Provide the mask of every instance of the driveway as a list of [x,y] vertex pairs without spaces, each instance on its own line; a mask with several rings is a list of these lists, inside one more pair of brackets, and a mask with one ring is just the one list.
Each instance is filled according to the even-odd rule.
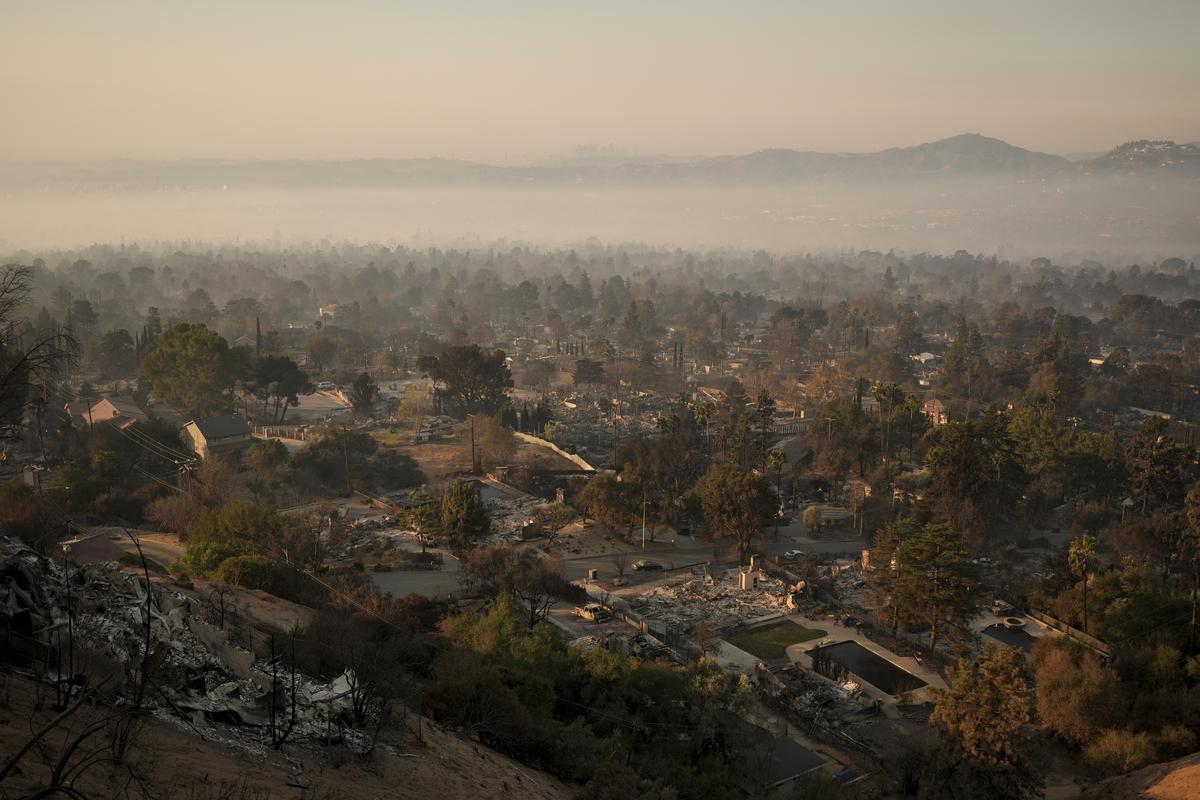
[[380,592],[389,593],[396,597],[402,597],[412,593],[432,598],[461,594],[462,588],[459,579],[461,562],[446,552],[442,569],[438,570],[399,570],[388,572],[370,572],[372,582]]

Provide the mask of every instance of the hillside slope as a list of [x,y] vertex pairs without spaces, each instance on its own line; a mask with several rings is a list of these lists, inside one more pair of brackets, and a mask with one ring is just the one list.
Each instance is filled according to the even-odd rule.
[[[308,800],[497,800],[517,796],[531,800],[567,800],[573,793],[556,779],[527,768],[498,753],[445,732],[425,719],[420,726],[420,740],[416,739],[415,719],[408,736],[379,748],[383,752],[365,762],[342,751],[287,746],[284,752],[251,753],[225,743],[219,726],[203,726],[193,731],[176,720],[150,717],[136,736],[128,758],[137,781],[151,797],[175,797],[196,800],[291,800],[300,796]],[[18,675],[0,673],[0,753],[14,754],[36,729],[56,716],[49,708],[34,709],[38,692],[33,682]],[[61,743],[71,738],[61,732],[46,739],[51,744],[45,751],[36,748],[21,759],[20,768],[0,785],[0,797],[22,797],[27,791],[45,785],[47,757],[57,757]],[[87,798],[116,797],[130,776],[123,766],[99,765],[85,772],[74,786]],[[63,731],[77,731],[104,712],[100,709],[82,709]]]
[[1080,796],[1085,800],[1133,800],[1137,798],[1151,798],[1155,800],[1195,800],[1200,797],[1200,752],[1171,761],[1149,766],[1124,776],[1109,779],[1087,789]]

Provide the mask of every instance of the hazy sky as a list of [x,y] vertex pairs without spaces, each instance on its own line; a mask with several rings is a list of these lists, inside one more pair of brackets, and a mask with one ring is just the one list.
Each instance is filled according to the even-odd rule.
[[253,0],[0,0],[0,160],[220,157],[313,158],[447,156],[510,162],[569,152],[578,145],[610,145],[642,153],[703,154],[746,152],[767,147],[848,150],[911,144],[969,131],[996,136],[1025,147],[1058,152],[1101,150],[1133,138],[1200,139],[1200,0],[947,0],[707,1],[587,0],[456,2]]

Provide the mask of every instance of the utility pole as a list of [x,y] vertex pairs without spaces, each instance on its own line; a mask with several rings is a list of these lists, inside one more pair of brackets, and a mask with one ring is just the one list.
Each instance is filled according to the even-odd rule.
[[646,539],[646,521],[647,497],[645,489],[643,489],[643,503],[642,526],[642,541],[641,546],[643,550],[645,549]]
[[468,414],[470,426],[471,459],[472,473],[479,473],[479,468],[476,457],[475,432],[475,414]]
[[347,492],[348,496],[353,495],[350,468],[350,464],[348,448],[348,428],[344,425],[342,426],[343,438],[344,462],[345,468]]

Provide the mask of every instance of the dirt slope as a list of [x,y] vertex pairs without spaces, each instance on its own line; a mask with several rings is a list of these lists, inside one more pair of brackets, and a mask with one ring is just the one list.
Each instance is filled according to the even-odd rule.
[[[518,796],[526,800],[569,800],[573,791],[556,780],[485,748],[462,740],[423,720],[420,742],[412,735],[386,748],[389,752],[365,764],[343,751],[286,748],[284,753],[253,754],[222,744],[220,726],[202,728],[198,735],[175,721],[150,719],[136,740],[129,757],[152,797],[187,798],[191,800],[410,800],[488,800]],[[13,674],[0,674],[0,754],[14,754],[34,730],[55,716],[48,708],[35,709],[37,693],[33,682]],[[68,738],[62,730],[46,739],[46,750],[34,749],[21,760],[21,770],[0,784],[0,800],[24,796],[30,788],[45,785],[46,759],[57,755]],[[124,769],[102,765],[86,772],[76,786],[89,798],[115,798],[128,777]],[[68,727],[77,731],[101,712],[86,709]],[[94,744],[105,744],[103,734]]]
[[1197,800],[1200,796],[1200,752],[1172,761],[1149,766],[1124,776],[1107,780],[1085,790],[1081,796],[1087,800],[1132,800],[1136,798],[1151,798],[1155,800]]

